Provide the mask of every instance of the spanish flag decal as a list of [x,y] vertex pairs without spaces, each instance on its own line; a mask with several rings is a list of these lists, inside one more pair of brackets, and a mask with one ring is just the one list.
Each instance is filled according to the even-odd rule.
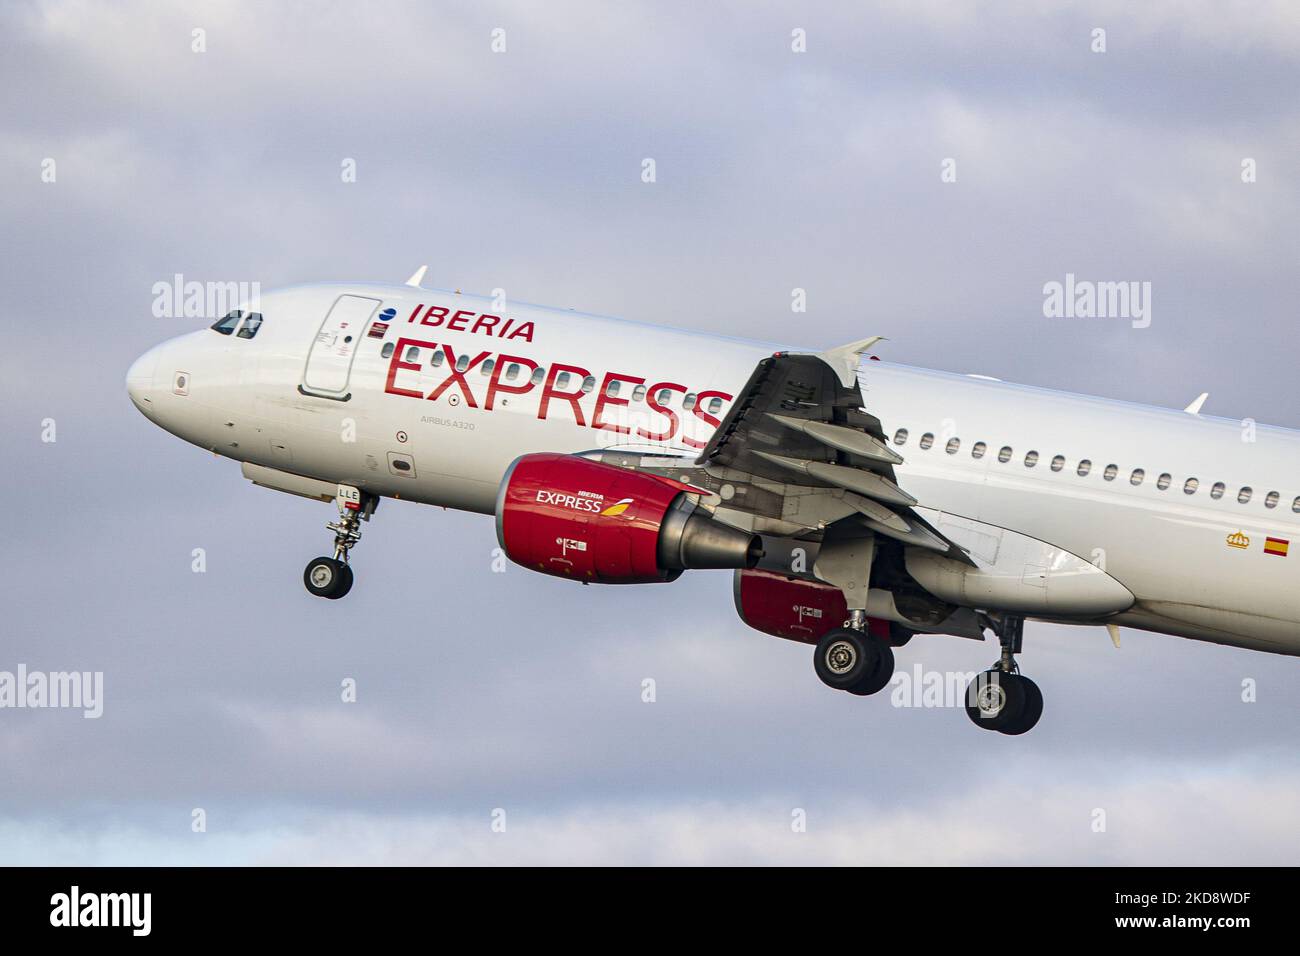
[[1267,537],[1264,546],[1264,553],[1284,557],[1288,556],[1289,546],[1289,540],[1271,537]]
[[623,514],[633,502],[633,498],[625,498],[599,512],[603,516],[618,516]]

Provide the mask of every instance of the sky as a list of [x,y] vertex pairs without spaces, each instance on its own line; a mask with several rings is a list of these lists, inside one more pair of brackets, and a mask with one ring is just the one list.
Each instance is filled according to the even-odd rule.
[[[1177,408],[1208,390],[1206,413],[1299,428],[1295,275],[1300,242],[1300,9],[1288,2],[802,3],[128,3],[8,2],[0,10],[0,275],[3,281],[0,434],[9,479],[0,670],[103,672],[102,717],[71,709],[0,709],[0,864],[1294,864],[1300,860],[1300,661],[1125,629],[1118,651],[1102,629],[1028,624],[1022,664],[1047,697],[1039,727],[1016,739],[978,731],[960,710],[831,693],[815,679],[808,648],[748,630],[735,615],[728,572],[695,572],[670,585],[582,589],[514,567],[494,574],[489,518],[387,501],[353,554],[359,585],[339,603],[308,596],[301,567],[329,544],[330,507],[251,486],[237,468],[153,428],[128,402],[123,376],[135,355],[206,321],[153,316],[154,285],[178,275],[203,282],[401,281],[428,262],[427,284],[816,349],[879,334],[887,360]],[[1151,323],[1044,316],[1044,285],[1067,278],[1151,283]],[[900,672],[977,672],[997,657],[993,644],[920,636],[896,654]]]

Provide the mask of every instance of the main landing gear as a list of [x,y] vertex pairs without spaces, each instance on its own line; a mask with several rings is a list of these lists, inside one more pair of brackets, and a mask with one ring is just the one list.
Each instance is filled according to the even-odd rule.
[[977,676],[968,687],[965,708],[970,719],[982,729],[993,730],[1008,735],[1024,734],[1034,727],[1041,716],[1043,707],[1042,693],[1033,681],[1019,673],[1015,655],[1022,650],[1024,617],[1008,615],[988,615],[986,622],[995,632],[1001,646],[1001,655],[998,664]]
[[829,687],[861,696],[877,693],[887,685],[894,672],[894,657],[890,645],[880,637],[867,631],[865,611],[853,610],[847,626],[827,632],[817,644],[814,654],[814,666],[818,677]]
[[353,572],[348,562],[349,551],[361,538],[360,521],[369,521],[379,499],[352,486],[339,485],[336,500],[340,519],[325,526],[335,532],[334,557],[318,557],[309,562],[304,571],[304,583],[310,594],[335,600],[344,597],[350,590],[354,581]]

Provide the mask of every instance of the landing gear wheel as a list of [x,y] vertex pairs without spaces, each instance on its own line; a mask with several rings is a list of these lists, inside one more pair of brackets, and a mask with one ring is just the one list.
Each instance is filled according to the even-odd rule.
[[1002,731],[1006,728],[1014,727],[1025,713],[1028,695],[1026,684],[1032,683],[1015,673],[994,669],[980,673],[969,687],[966,696],[965,709],[972,722],[982,729]]
[[308,591],[314,595],[336,600],[348,594],[354,584],[354,576],[348,561],[350,551],[361,538],[361,522],[369,521],[378,504],[378,498],[351,485],[339,483],[335,501],[339,516],[337,521],[327,524],[326,528],[335,533],[333,557],[319,557],[310,561],[304,572],[304,583]]
[[327,596],[331,599],[336,600],[341,598],[348,594],[352,587],[354,582],[354,575],[351,567],[347,564],[343,564],[341,570],[338,585],[334,592]]
[[814,666],[818,677],[829,687],[840,690],[849,690],[865,680],[874,676],[879,662],[879,643],[852,629],[839,628],[830,631],[821,638],[814,652]]
[[353,580],[351,569],[341,561],[327,557],[318,557],[309,562],[304,571],[304,583],[308,591],[316,596],[334,599],[341,597],[350,590]]
[[1035,726],[1042,714],[1043,704],[1043,697],[1040,689],[1031,679],[1019,675],[1015,675],[1023,685],[1025,694],[1025,701],[1023,710],[1018,719],[1006,726],[1000,728],[1000,732],[1007,735],[1018,735],[1026,733]]
[[894,660],[891,648],[883,641],[852,628],[840,628],[828,632],[817,645],[814,655],[815,670],[819,678],[828,686],[860,696],[874,694],[887,685],[893,674]]
[[867,641],[875,646],[877,653],[877,664],[874,670],[869,675],[865,675],[858,683],[851,687],[847,688],[849,692],[857,696],[867,696],[877,693],[887,685],[893,676],[895,664],[893,652],[890,645],[881,640],[868,637]]

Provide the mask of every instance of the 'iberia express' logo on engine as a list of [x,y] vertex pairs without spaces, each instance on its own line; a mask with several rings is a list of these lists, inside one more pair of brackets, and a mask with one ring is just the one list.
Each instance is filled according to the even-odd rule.
[[604,495],[580,490],[576,494],[542,489],[536,492],[535,501],[540,504],[557,506],[580,512],[596,513],[601,511],[604,500]]
[[536,492],[535,499],[537,503],[556,506],[583,513],[596,513],[605,517],[615,517],[624,514],[636,499],[630,497],[624,498],[604,508],[605,497],[599,493],[584,491],[573,493],[541,489]]

